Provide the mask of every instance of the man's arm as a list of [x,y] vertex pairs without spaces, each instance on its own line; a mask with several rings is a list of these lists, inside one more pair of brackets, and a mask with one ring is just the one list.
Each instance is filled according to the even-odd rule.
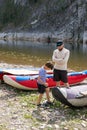
[[64,63],[68,61],[70,55],[70,51],[67,51],[64,58],[63,57],[62,63]]
[[55,50],[53,53],[52,60],[52,61],[61,65],[62,64],[63,64],[68,61],[70,55],[70,51],[67,51],[63,59],[58,59],[56,56]]
[[55,51],[53,52],[52,61],[56,63],[61,63],[59,62],[63,59],[58,59],[56,55],[56,52]]

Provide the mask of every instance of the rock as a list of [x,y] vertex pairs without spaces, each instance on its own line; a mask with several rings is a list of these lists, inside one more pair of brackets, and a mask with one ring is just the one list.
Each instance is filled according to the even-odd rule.
[[87,125],[83,122],[80,124],[84,127],[86,127]]
[[59,129],[59,125],[55,124],[54,125],[55,129]]
[[78,128],[74,128],[74,130],[80,130]]

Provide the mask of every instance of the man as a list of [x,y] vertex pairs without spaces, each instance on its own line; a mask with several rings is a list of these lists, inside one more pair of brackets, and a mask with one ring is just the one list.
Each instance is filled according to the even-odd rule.
[[58,49],[54,50],[52,58],[52,60],[55,64],[54,65],[54,79],[56,82],[56,86],[60,87],[60,82],[61,80],[64,84],[64,87],[65,85],[68,89],[69,87],[67,76],[67,63],[70,55],[70,51],[64,47],[64,43],[61,41],[60,41],[56,43],[57,47],[57,48]]

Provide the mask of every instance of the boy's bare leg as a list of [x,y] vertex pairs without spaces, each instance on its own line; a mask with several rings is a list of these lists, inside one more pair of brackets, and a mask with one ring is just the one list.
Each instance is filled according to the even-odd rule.
[[39,94],[38,100],[37,101],[37,105],[40,104],[41,100],[42,100],[43,94]]
[[51,89],[47,88],[46,89],[46,93],[47,101],[50,102],[49,90]]

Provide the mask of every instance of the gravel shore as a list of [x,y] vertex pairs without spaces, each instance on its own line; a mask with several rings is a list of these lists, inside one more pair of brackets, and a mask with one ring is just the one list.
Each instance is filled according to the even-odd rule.
[[[60,103],[55,101],[54,106],[49,108],[37,108],[36,103],[37,95],[37,91],[24,91],[15,89],[12,87],[5,84],[0,84],[0,130],[87,130],[87,109],[86,107],[78,109],[73,109]],[[44,101],[45,99],[45,94],[44,96]],[[51,95],[52,101],[53,99]]]

